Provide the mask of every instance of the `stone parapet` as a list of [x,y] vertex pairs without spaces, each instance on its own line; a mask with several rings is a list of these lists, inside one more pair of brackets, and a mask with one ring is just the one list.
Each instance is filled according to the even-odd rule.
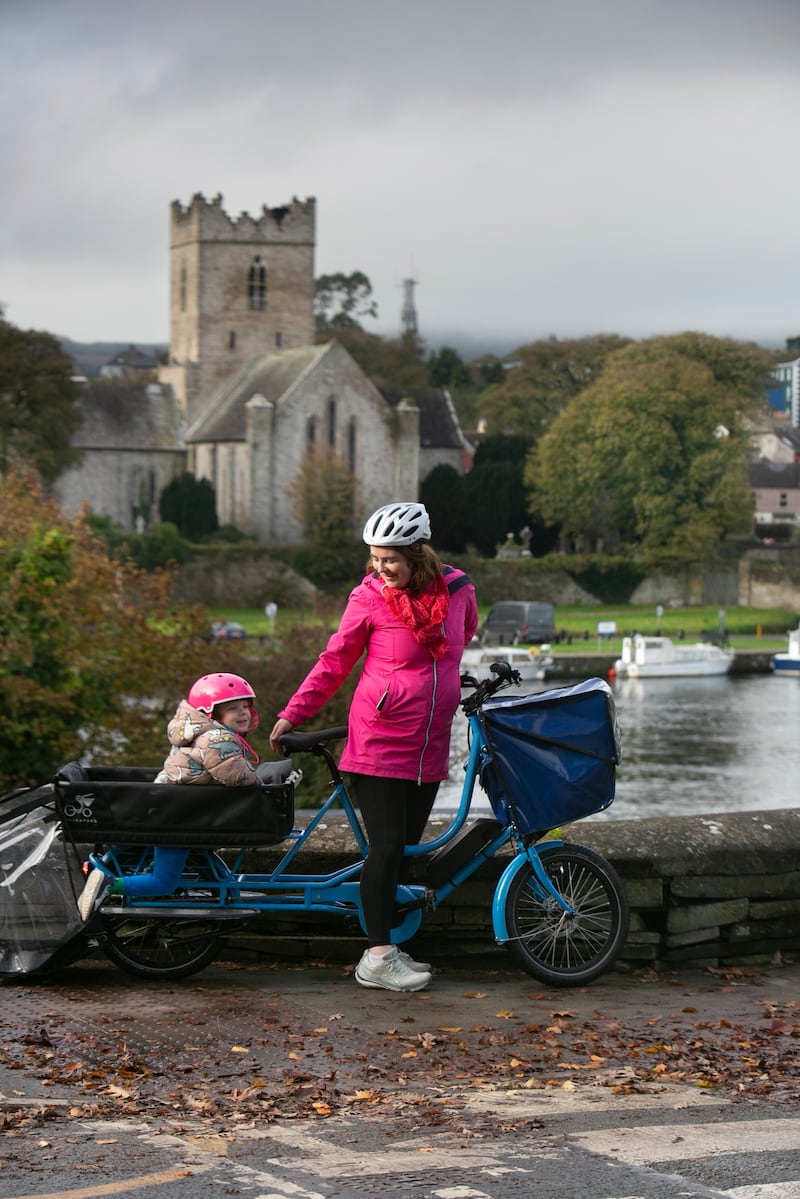
[[[623,879],[631,913],[630,929],[620,964],[661,970],[684,964],[702,968],[744,966],[800,957],[800,808],[782,810],[618,821],[591,819],[562,829],[563,839],[591,847],[610,861]],[[415,954],[433,960],[484,959],[495,954],[500,965],[508,959],[494,943],[491,919],[492,892],[509,855],[507,851],[485,864],[438,908],[427,913],[413,943]],[[278,913],[252,921],[236,939],[257,952],[329,960],[350,960],[364,938],[354,921],[305,913]],[[326,874],[356,859],[356,845],[342,815],[330,815],[297,859],[292,871]],[[279,857],[280,847],[249,853],[246,870],[267,871]],[[424,880],[424,858],[416,860],[414,881]],[[446,822],[432,821],[432,833],[439,836]]]

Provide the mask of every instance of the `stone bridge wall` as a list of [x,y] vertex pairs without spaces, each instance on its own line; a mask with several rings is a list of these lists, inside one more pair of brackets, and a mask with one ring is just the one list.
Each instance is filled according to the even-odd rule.
[[[586,820],[563,830],[564,838],[595,849],[613,864],[623,879],[631,911],[630,933],[620,962],[630,968],[723,967],[765,964],[777,956],[800,958],[800,808],[713,816],[663,817],[645,820]],[[508,857],[498,856],[469,879],[438,909],[427,914],[413,942],[415,955],[434,961],[495,958],[499,968],[508,963],[507,955],[494,944],[491,922],[491,903],[494,886]],[[293,914],[258,918],[236,940],[258,952],[330,960],[353,961],[364,941],[359,929],[340,918]],[[355,859],[355,844],[342,816],[336,814],[313,836],[318,848],[303,850],[294,869],[313,873],[332,870]],[[246,868],[264,870],[277,854],[276,849],[254,853]],[[433,831],[437,836],[446,825],[435,821]]]

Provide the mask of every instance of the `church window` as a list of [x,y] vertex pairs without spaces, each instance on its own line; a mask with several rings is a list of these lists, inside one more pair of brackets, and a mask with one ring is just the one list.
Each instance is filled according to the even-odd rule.
[[313,416],[309,418],[307,425],[306,437],[307,447],[307,451],[310,453],[314,451],[316,444],[316,426],[317,424],[316,417]]
[[357,429],[357,423],[354,415],[349,419],[347,435],[347,449],[348,463],[351,473],[355,473],[356,469]]
[[282,347],[282,334],[279,330],[275,335],[275,345],[278,350]]
[[236,331],[230,331],[228,344],[230,350],[234,350],[236,347]]
[[180,277],[180,292],[179,301],[180,311],[186,312],[187,304],[187,271],[185,263],[181,264]]
[[335,396],[330,396],[328,400],[327,409],[327,437],[329,446],[334,447],[336,444],[336,431],[337,405]]
[[256,256],[249,269],[248,274],[247,293],[248,307],[253,310],[264,310],[266,306],[266,269],[260,256]]

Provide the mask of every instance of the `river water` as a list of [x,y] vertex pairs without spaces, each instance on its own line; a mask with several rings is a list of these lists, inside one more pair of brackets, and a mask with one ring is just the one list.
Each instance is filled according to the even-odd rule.
[[[709,814],[800,807],[800,679],[766,675],[686,679],[620,680],[613,687],[622,738],[622,762],[618,768],[615,801],[601,816],[605,819],[624,819],[693,814]],[[434,813],[446,814],[457,806],[467,751],[466,724],[459,712],[453,728],[450,780],[441,786]],[[477,815],[491,813],[485,794],[476,790],[471,811]],[[561,685],[556,679],[527,687],[530,692]]]

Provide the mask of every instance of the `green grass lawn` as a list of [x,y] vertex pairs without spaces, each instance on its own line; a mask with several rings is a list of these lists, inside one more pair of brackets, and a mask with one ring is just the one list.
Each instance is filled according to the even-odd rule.
[[[598,647],[597,628],[599,622],[616,622],[617,636],[610,642],[603,640],[601,648],[609,652],[618,648],[623,635],[635,631],[651,635],[659,633],[677,639],[682,631],[687,642],[700,640],[704,633],[716,635],[720,624],[720,609],[712,606],[665,607],[659,618],[655,608],[627,605],[604,606],[555,606],[556,629],[571,638],[571,643],[563,639],[558,644],[558,652],[596,651]],[[784,646],[787,631],[800,623],[798,615],[783,609],[731,607],[724,610],[724,628],[731,646],[742,649],[772,649]],[[209,620],[226,619],[240,622],[251,637],[276,636],[279,640],[298,624],[320,624],[320,620],[308,609],[279,609],[273,630],[263,611],[258,609],[209,608]],[[488,612],[488,605],[480,608],[481,620]]]

